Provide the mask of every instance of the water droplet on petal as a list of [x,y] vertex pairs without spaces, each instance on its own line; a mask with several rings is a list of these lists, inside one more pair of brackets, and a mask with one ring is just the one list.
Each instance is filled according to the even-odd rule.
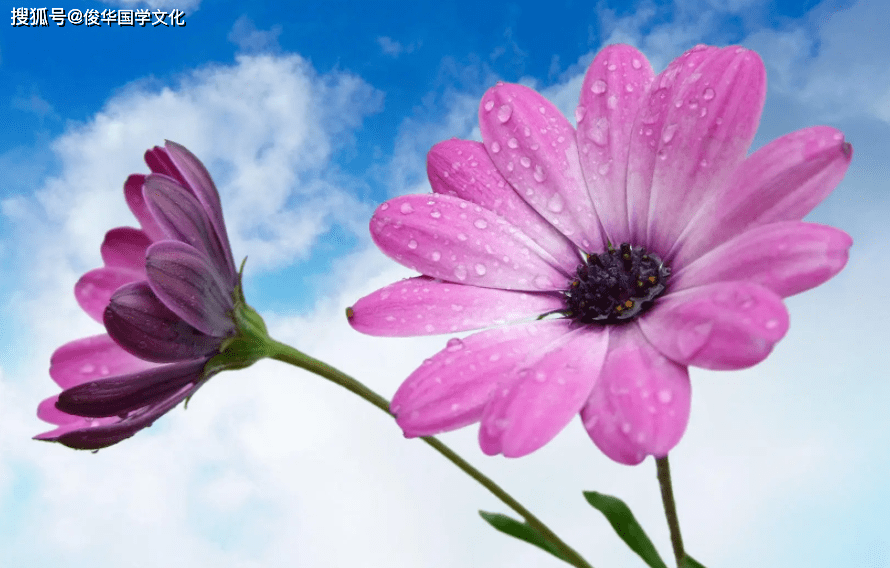
[[530,167],[531,161],[527,156],[523,156],[519,159],[520,163],[523,167],[528,168]]
[[500,150],[500,144],[496,141],[492,143],[490,148],[492,152],[493,153],[497,154]]
[[610,163],[606,162],[599,165],[598,170],[599,174],[604,176],[608,174],[610,167]]
[[535,286],[541,289],[552,289],[553,286],[549,278],[543,275],[539,275],[534,278],[534,282]]
[[545,179],[545,175],[543,170],[541,166],[540,165],[536,165],[533,176],[536,181],[540,183],[544,181]]
[[504,104],[500,106],[498,110],[497,115],[498,120],[502,123],[506,123],[510,118],[512,114],[512,106]]
[[461,281],[466,280],[467,276],[467,271],[465,265],[458,265],[454,270],[454,274],[457,279]]
[[416,240],[412,239],[410,239],[407,245],[409,249],[413,250],[417,248],[418,244]]
[[486,269],[485,265],[481,264],[476,264],[474,268],[475,268],[475,271],[478,276],[482,276],[486,274]]
[[672,392],[667,389],[663,389],[659,391],[657,396],[659,401],[664,404],[670,403],[672,399]]
[[430,212],[430,217],[437,219],[441,217],[441,213],[437,210],[434,210]]
[[512,149],[514,149],[518,148],[518,142],[516,138],[510,138],[507,143],[508,147]]
[[668,124],[664,129],[662,135],[662,141],[665,145],[671,142],[678,128],[678,124]]
[[632,425],[628,422],[623,422],[621,425],[621,431],[623,434],[627,434],[631,431]]
[[601,94],[605,92],[607,88],[607,85],[605,81],[601,79],[596,79],[591,86],[591,91],[595,94]]
[[406,202],[403,202],[400,208],[401,213],[405,214],[409,214],[413,212],[414,210],[410,203]]
[[534,379],[538,382],[545,382],[547,378],[546,374],[542,371],[536,371]]
[[607,142],[609,123],[605,117],[601,117],[594,121],[591,125],[587,132],[588,137],[597,145],[604,146]]
[[778,320],[774,319],[770,319],[765,323],[765,327],[768,329],[773,329],[778,328],[779,324]]
[[635,69],[640,69],[641,67],[641,62],[640,60],[635,58],[635,59],[632,60],[632,67]]
[[563,198],[559,194],[555,193],[550,198],[547,203],[547,209],[554,213],[559,213],[563,210],[564,204]]
[[388,209],[389,208],[389,204],[388,203],[384,203],[380,205],[379,209],[382,211],[384,211]]
[[433,251],[431,255],[431,259],[435,262],[439,261],[441,257],[441,253],[438,251]]
[[468,240],[468,238],[466,234],[462,233],[458,233],[457,237],[458,239],[459,240],[463,242]]
[[704,90],[702,97],[705,100],[710,100],[714,99],[715,95],[715,90],[709,87]]
[[608,108],[613,110],[617,108],[617,104],[618,100],[617,96],[613,95],[610,95],[607,101],[607,104]]
[[585,115],[586,111],[586,108],[582,106],[578,106],[575,110],[575,115],[576,123],[580,123],[583,119]]
[[95,371],[95,366],[91,364],[87,363],[80,368],[80,372],[83,374],[89,374]]
[[484,109],[487,111],[491,111],[493,109],[494,105],[494,101],[492,100],[488,100],[484,105]]
[[462,340],[458,338],[452,338],[447,341],[446,350],[450,352],[454,352],[462,350],[464,347]]
[[486,221],[483,219],[478,219],[474,221],[474,226],[479,229],[482,230],[482,229],[486,229],[488,225]]

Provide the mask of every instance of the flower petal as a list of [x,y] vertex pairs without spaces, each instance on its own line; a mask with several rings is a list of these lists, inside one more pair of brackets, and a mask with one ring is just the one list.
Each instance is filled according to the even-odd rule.
[[581,412],[582,420],[589,435],[600,450],[613,460],[626,465],[637,465],[648,455],[663,457],[680,441],[688,422],[691,400],[691,390],[687,367],[668,359],[650,344],[636,324],[612,328],[609,337],[609,348],[599,379]]
[[165,306],[186,322],[205,334],[216,337],[226,337],[235,333],[235,325],[233,319],[234,300],[230,291],[226,290],[223,276],[203,253],[188,244],[178,241],[162,241],[149,247],[146,262],[149,286]]
[[357,331],[371,335],[393,337],[448,333],[482,328],[539,316],[565,308],[565,300],[556,294],[518,292],[455,284],[422,276],[399,281],[360,299],[350,309],[349,323]]
[[780,297],[775,293],[757,284],[745,282],[722,282],[670,293],[658,300],[655,306],[638,320],[640,327],[648,340],[666,356],[680,364],[719,370],[739,369],[751,366],[766,358],[774,346],[787,332],[789,324],[788,313]]
[[166,307],[157,297],[146,282],[135,282],[122,287],[115,292],[104,314],[104,324],[109,334],[122,348],[145,360],[161,363],[180,361],[205,357],[218,352],[221,339],[205,335],[181,319]]
[[557,320],[562,326],[565,334],[538,348],[526,349],[528,356],[513,372],[518,377],[512,384],[499,387],[486,406],[482,416],[479,438],[481,448],[488,456],[500,453],[507,457],[519,457],[537,450],[558,434],[579,411],[587,400],[598,378],[607,352],[609,328],[588,326],[573,328],[570,320]]
[[577,141],[580,151],[580,160],[589,193],[607,236],[612,243],[626,242],[629,237],[626,187],[629,144],[634,122],[654,76],[652,68],[645,56],[633,47],[626,45],[609,45],[599,52],[586,72],[576,113],[577,127]]
[[784,298],[820,285],[834,276],[846,265],[852,240],[848,233],[832,227],[796,221],[785,221],[756,227],[728,241],[697,259],[672,277],[672,290],[677,291],[710,283],[725,281],[745,281],[760,284]]
[[514,190],[497,169],[482,144],[474,141],[451,139],[436,144],[429,152],[427,160],[427,172],[433,192],[458,197],[479,205],[502,216],[529,236],[554,258],[557,264],[572,272],[579,263],[578,250],[574,244],[529,206]]
[[114,376],[99,380],[87,382],[63,391],[59,396],[56,408],[71,415],[96,418],[121,415],[138,410],[146,406],[157,404],[178,392],[187,385],[195,384],[203,378],[206,360],[197,360],[160,366],[130,374]]
[[[143,189],[144,196],[150,211],[169,239],[177,240],[191,245],[205,253],[210,258],[221,274],[230,275],[225,252],[218,240],[205,210],[192,194],[172,179],[160,174],[151,174],[146,179]],[[235,280],[230,280],[233,286]]]
[[479,420],[484,407],[499,384],[508,384],[515,379],[514,371],[517,364],[525,358],[530,346],[545,345],[568,332],[565,320],[549,320],[482,331],[462,339],[453,338],[448,341],[446,348],[427,360],[404,381],[392,399],[391,409],[406,437],[426,436],[456,429]]
[[744,157],[756,131],[765,96],[765,69],[757,54],[739,47],[715,48],[700,45],[680,57],[655,79],[637,121],[631,143],[628,169],[629,224],[635,241],[639,239],[645,227],[645,242],[649,248],[666,256],[707,195],[720,189]]
[[788,134],[766,145],[747,158],[738,168],[723,190],[710,197],[701,208],[681,240],[675,263],[681,265],[688,263],[716,246],[753,227],[781,221],[799,221],[832,192],[843,177],[852,159],[852,147],[838,130],[824,126],[817,126]]
[[167,238],[165,234],[149,210],[143,195],[143,187],[146,177],[144,174],[133,174],[128,177],[125,183],[125,199],[131,211],[138,220],[143,231],[152,242]]
[[100,249],[102,257],[106,267],[120,267],[139,272],[144,272],[145,254],[148,247],[152,242],[142,230],[126,227],[118,227],[107,232]]
[[236,269],[229,244],[219,193],[209,173],[200,160],[184,147],[172,141],[166,141],[165,147],[172,161],[187,183],[186,187],[190,188],[208,215],[228,270],[223,272],[233,281],[236,275]]
[[150,426],[158,418],[173,408],[197,390],[203,383],[188,385],[156,404],[147,406],[129,414],[125,417],[83,418],[78,416],[76,422],[67,423],[52,431],[35,436],[35,439],[55,441],[74,449],[95,450],[110,446],[130,437],[140,430]]
[[108,305],[114,292],[122,286],[132,282],[143,280],[145,276],[144,271],[136,271],[121,267],[107,267],[92,270],[83,275],[74,286],[75,297],[82,309],[95,320],[102,323],[104,311]]
[[598,218],[586,186],[580,164],[574,128],[555,106],[533,90],[517,84],[499,84],[488,91],[483,97],[479,113],[482,137],[492,161],[521,197],[543,217],[585,252],[600,251],[605,245]]
[[168,153],[168,149],[157,146],[146,151],[144,155],[144,160],[149,167],[152,173],[159,173],[174,179],[185,188],[190,187],[188,182],[176,166]]
[[455,197],[434,194],[430,195],[409,195],[396,198],[381,205],[375,212],[370,224],[372,239],[384,253],[404,265],[434,278],[484,287],[519,290],[544,291],[564,289],[567,285],[568,274],[553,265],[549,255],[517,228],[498,215],[482,207]]
[[58,385],[65,389],[99,378],[136,372],[155,367],[156,364],[141,359],[125,351],[106,334],[102,334],[72,341],[58,348],[52,355],[50,365],[50,375]]

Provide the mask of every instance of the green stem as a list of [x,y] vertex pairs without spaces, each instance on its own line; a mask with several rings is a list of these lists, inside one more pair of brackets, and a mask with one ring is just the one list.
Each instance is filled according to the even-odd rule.
[[668,457],[666,454],[663,458],[656,458],[657,472],[665,513],[670,532],[671,541],[678,568],[680,567],[685,557],[685,553],[682,540],[676,506],[673,494]]
[[[429,436],[421,439],[488,490],[505,504],[517,513],[533,528],[557,548],[570,563],[578,568],[593,568],[578,553],[562,540],[541,521],[493,481],[487,477],[435,437]],[[269,357],[304,369],[327,379],[359,396],[390,415],[389,401],[350,376],[285,344],[272,340]]]

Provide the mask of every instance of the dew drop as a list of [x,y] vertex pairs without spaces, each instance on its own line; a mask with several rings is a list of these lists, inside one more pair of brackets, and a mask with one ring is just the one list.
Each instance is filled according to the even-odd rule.
[[456,312],[459,312],[463,310],[465,308],[461,305],[457,304],[451,304],[451,309]]
[[778,320],[774,319],[770,319],[765,323],[765,327],[768,329],[773,329],[778,328],[779,324]]
[[678,128],[678,124],[668,124],[664,129],[662,135],[662,141],[665,145],[671,142]]
[[108,367],[104,365],[100,366],[99,371],[100,375],[105,376],[109,375],[110,371]]
[[484,105],[484,109],[487,111],[491,111],[493,109],[494,105],[494,101],[492,100],[488,100]]
[[702,97],[705,100],[710,100],[714,99],[715,95],[715,90],[709,87],[704,90]]
[[498,110],[497,115],[498,120],[502,123],[506,123],[510,118],[512,114],[512,106],[504,104],[500,106]]
[[512,149],[514,149],[518,148],[518,142],[516,138],[510,138],[507,143],[508,147]]
[[629,83],[625,85],[625,88],[626,92],[630,93],[633,92],[634,88],[635,87],[631,84]]
[[593,122],[587,132],[588,137],[596,144],[602,146],[606,145],[609,125],[608,121],[605,117],[601,117]]
[[669,389],[664,389],[659,391],[657,395],[659,402],[666,404],[670,403],[672,399],[672,393]]
[[500,150],[500,144],[496,141],[491,144],[491,152],[497,154]]
[[640,69],[642,65],[640,60],[635,58],[635,59],[632,60],[632,67],[635,69]]
[[432,324],[426,324],[424,328],[427,333],[430,333],[434,332],[435,328]]
[[474,268],[475,268],[475,271],[478,276],[483,276],[486,274],[487,270],[484,264],[476,264]]
[[403,202],[400,208],[401,213],[405,214],[409,214],[413,212],[414,210],[410,203],[406,202]]
[[89,363],[87,363],[80,368],[80,372],[83,374],[89,374],[95,371],[95,366]]
[[378,208],[382,211],[384,211],[388,209],[389,208],[389,204],[388,203],[384,203]]
[[607,104],[608,108],[613,110],[617,108],[617,104],[618,100],[617,96],[613,95],[610,95],[607,101]]
[[413,250],[417,248],[418,244],[416,240],[412,239],[410,239],[407,245],[409,249]]
[[607,85],[605,81],[601,79],[597,79],[591,86],[591,91],[595,94],[602,94],[607,90]]
[[454,274],[457,279],[461,281],[466,280],[467,276],[467,271],[464,265],[458,265],[454,270]]
[[542,371],[537,371],[535,374],[534,380],[541,383],[545,382],[547,378],[546,374]]
[[621,429],[622,433],[627,434],[631,431],[631,424],[628,422],[623,422],[621,426]]
[[599,165],[598,170],[599,174],[604,176],[608,174],[610,167],[610,163],[606,162]]
[[533,175],[534,179],[539,183],[544,181],[545,179],[545,175],[543,170],[541,166],[540,165],[536,165]]
[[435,262],[438,262],[441,258],[441,253],[438,251],[433,251],[431,255],[431,259]]
[[430,217],[437,219],[441,217],[441,213],[437,210],[434,210],[430,212]]
[[462,233],[458,233],[457,237],[458,239],[459,240],[463,242],[468,240],[468,238],[466,234]]
[[527,156],[523,156],[519,159],[520,163],[523,167],[528,168],[530,167],[531,161]]
[[575,115],[576,123],[580,123],[583,119],[585,115],[586,111],[586,107],[580,106],[578,106],[575,110]]
[[486,229],[488,225],[486,221],[483,219],[478,219],[474,221],[474,226],[479,229],[482,230],[482,229]]
[[446,347],[446,351],[453,352],[461,351],[464,347],[462,340],[458,338],[452,338],[447,341]]
[[554,213],[558,213],[562,212],[564,205],[563,199],[560,194],[554,193],[550,198],[547,203],[547,209]]
[[543,275],[539,275],[534,278],[534,282],[535,286],[541,289],[549,289],[553,287],[551,282],[549,278]]

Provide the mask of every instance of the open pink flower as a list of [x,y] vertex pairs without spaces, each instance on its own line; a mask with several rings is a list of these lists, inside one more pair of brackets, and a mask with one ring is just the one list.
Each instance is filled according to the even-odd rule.
[[84,310],[106,328],[107,333],[70,342],[56,350],[51,359],[50,376],[65,390],[39,404],[38,417],[59,427],[39,435],[35,439],[55,441],[77,449],[99,449],[128,438],[193,394],[210,375],[204,367],[238,331],[233,314],[240,278],[234,264],[223,219],[219,195],[206,169],[194,155],[178,144],[167,142],[165,148],[155,147],[144,154],[151,175],[131,174],[124,186],[126,200],[142,229],[123,227],[109,230],[100,249],[105,266],[86,273],[75,285],[75,296]]
[[678,443],[687,424],[690,406],[689,365],[713,369],[741,369],[762,361],[788,330],[789,318],[782,299],[821,284],[843,269],[852,241],[844,231],[800,220],[842,180],[853,151],[838,130],[818,126],[789,134],[745,157],[759,121],[765,94],[765,70],[757,54],[742,48],[698,46],[687,52],[656,77],[645,57],[631,46],[612,45],[599,53],[587,72],[576,112],[577,130],[542,96],[521,85],[499,84],[484,94],[479,113],[483,143],[453,139],[434,146],[427,160],[433,194],[400,196],[379,206],[369,226],[382,252],[423,275],[398,282],[362,298],[348,312],[351,325],[360,332],[385,336],[424,335],[493,327],[462,339],[455,338],[406,379],[390,405],[407,437],[429,435],[481,421],[479,440],[485,453],[519,457],[542,447],[579,412],[592,441],[609,457],[624,464],[639,464],[647,455],[664,456]]

